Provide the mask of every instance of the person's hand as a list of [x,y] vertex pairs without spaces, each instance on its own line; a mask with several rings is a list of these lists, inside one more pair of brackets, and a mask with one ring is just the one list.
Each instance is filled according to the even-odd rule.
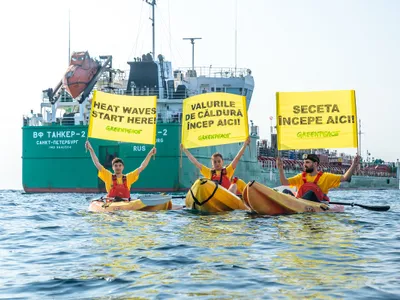
[[283,163],[281,159],[281,157],[277,157],[276,161],[276,165],[278,169],[283,169]]
[[181,142],[180,147],[180,148],[183,152],[185,149],[185,148]]
[[154,146],[150,151],[149,155],[150,154],[152,156],[156,154],[156,149]]
[[250,137],[248,137],[245,142],[244,142],[246,146],[250,144],[251,142],[251,141]]
[[86,141],[85,146],[86,149],[90,151],[93,151],[93,149],[89,141]]

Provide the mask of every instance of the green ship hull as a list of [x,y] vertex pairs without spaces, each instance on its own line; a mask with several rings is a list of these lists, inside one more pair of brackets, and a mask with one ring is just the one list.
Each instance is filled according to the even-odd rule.
[[[97,178],[97,171],[84,145],[87,139],[87,126],[55,126],[23,127],[23,187],[26,192],[104,192],[104,184]],[[166,124],[158,128],[157,141],[157,154],[132,188],[133,191],[164,192],[178,191],[185,187],[184,182],[179,179],[179,139],[180,125]],[[101,162],[105,167],[111,170],[110,162],[115,155],[124,159],[126,172],[132,171],[139,166],[152,146],[127,143],[121,143],[96,139],[91,139],[91,143]],[[192,170],[185,159],[184,169]]]
[[[104,184],[97,176],[97,170],[84,146],[87,136],[87,126],[76,125],[68,126],[23,126],[23,166],[22,179],[25,192],[32,193],[65,192],[83,192],[96,193],[105,192]],[[194,182],[200,175],[199,170],[190,163],[185,155],[181,156],[179,147],[181,127],[180,123],[157,123],[157,155],[150,162],[148,166],[141,174],[138,181],[132,186],[132,192],[174,192],[187,191]],[[91,139],[92,145],[101,162],[106,168],[111,169],[111,159],[116,156],[121,157],[125,163],[125,172],[131,171],[139,166],[152,146],[129,143],[121,143],[96,139]],[[279,176],[274,168],[266,169],[261,167],[258,161],[256,143],[258,136],[252,136],[252,141],[249,149],[247,149],[234,174],[246,182],[256,180],[268,186],[279,186]],[[399,188],[398,178],[354,176],[351,182],[342,184],[340,188],[359,188],[382,189]],[[225,145],[191,149],[191,153],[203,164],[209,166],[211,154],[218,151],[222,153],[227,164],[232,160],[241,147],[243,143],[236,143]],[[295,175],[298,171],[293,170],[286,172],[287,177]]]
[[[23,127],[23,187],[26,192],[105,192],[104,183],[97,176],[97,170],[93,164],[89,154],[85,149],[84,145],[87,138],[87,126],[50,126],[30,127]],[[176,192],[188,190],[192,184],[200,175],[199,170],[192,165],[185,155],[180,156],[180,140],[181,124],[157,124],[157,155],[150,162],[147,168],[141,174],[139,179],[132,187],[132,191],[141,192]],[[129,143],[124,143],[95,139],[91,139],[91,143],[102,164],[111,171],[111,161],[113,157],[121,157],[125,164],[125,172],[129,172],[139,167],[148,152],[154,146]],[[201,163],[209,166],[211,154],[217,151],[217,146],[191,150]],[[218,147],[218,151],[225,153],[227,163],[233,159],[242,144],[238,143]],[[256,151],[254,147],[252,155],[254,159],[251,162],[249,153],[243,157],[243,164],[255,166],[249,168],[248,176],[242,176],[246,180],[250,180],[258,164],[256,160]],[[252,146],[255,147],[255,139]]]

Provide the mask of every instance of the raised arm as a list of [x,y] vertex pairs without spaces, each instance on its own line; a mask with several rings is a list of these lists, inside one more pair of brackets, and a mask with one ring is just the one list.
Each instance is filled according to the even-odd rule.
[[144,160],[138,169],[138,174],[140,174],[147,166],[152,156],[156,154],[156,149],[154,146],[149,152]]
[[279,171],[280,180],[282,185],[289,185],[289,182],[285,176],[284,172],[283,165],[282,161],[280,157],[277,157],[276,161],[276,165]]
[[233,160],[231,164],[232,168],[235,169],[236,169],[236,167],[246,148],[246,146],[250,144],[250,137],[248,137],[246,141],[244,143],[242,147],[239,151],[236,156]]
[[340,182],[349,181],[355,170],[358,165],[360,160],[360,156],[357,154],[354,159],[351,166],[350,167],[342,177],[341,175]]
[[100,171],[103,167],[100,163],[91,145],[89,141],[86,141],[85,146],[88,151],[89,151],[93,162],[97,169]]
[[189,159],[197,168],[201,170],[202,168],[202,164],[198,162],[196,158],[182,145],[184,144],[181,144],[181,147],[182,151],[186,154]]

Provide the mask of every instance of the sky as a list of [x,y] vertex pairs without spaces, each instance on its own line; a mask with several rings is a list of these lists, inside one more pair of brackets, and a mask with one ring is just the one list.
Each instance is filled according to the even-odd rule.
[[[400,156],[400,140],[396,134],[400,108],[399,100],[400,40],[400,0],[338,0],[334,1],[306,0],[301,1],[293,0],[158,0],[156,10],[156,54],[162,53],[166,59],[171,61],[174,68],[191,66],[191,43],[181,38],[190,37],[202,37],[195,45],[195,66],[234,67],[236,54],[238,67],[251,69],[255,80],[255,87],[248,118],[259,126],[261,138],[269,139],[270,116],[275,116],[275,92],[282,91],[356,90],[358,118],[362,119],[362,156],[368,150],[373,157],[395,162]],[[15,0],[7,2],[0,11],[1,63],[0,81],[3,107],[0,111],[0,124],[2,171],[0,178],[0,189],[22,189],[22,116],[31,110],[38,111],[40,106],[42,90],[56,85],[68,67],[68,14],[71,22],[71,51],[88,50],[91,56],[113,54],[113,66],[122,69],[128,69],[126,62],[137,56],[151,51],[151,35],[150,6],[141,0],[30,1]],[[348,154],[355,154],[355,149],[349,149]],[[235,48],[235,26],[237,33],[237,43]]]

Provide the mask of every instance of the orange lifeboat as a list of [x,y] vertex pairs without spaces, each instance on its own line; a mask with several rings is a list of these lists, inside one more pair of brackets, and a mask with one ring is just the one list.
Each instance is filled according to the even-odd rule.
[[67,70],[63,78],[63,85],[74,99],[79,96],[84,90],[86,88],[97,72],[100,66],[99,63],[94,60],[90,57],[88,51],[84,52],[74,52],[71,57],[70,65]]

